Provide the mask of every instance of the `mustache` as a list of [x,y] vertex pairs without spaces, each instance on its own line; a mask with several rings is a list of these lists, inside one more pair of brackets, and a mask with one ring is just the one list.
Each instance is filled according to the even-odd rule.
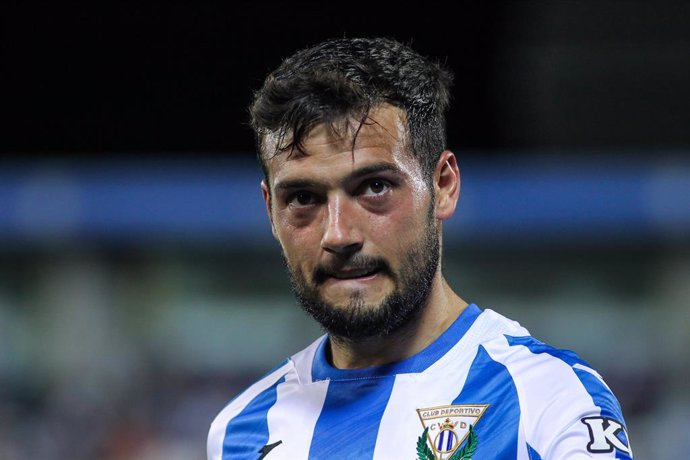
[[314,283],[318,285],[322,283],[330,277],[335,276],[345,268],[349,271],[356,270],[361,270],[369,272],[382,272],[392,277],[395,276],[388,263],[383,257],[375,257],[358,254],[344,260],[338,260],[328,263],[320,264],[314,269],[313,276]]

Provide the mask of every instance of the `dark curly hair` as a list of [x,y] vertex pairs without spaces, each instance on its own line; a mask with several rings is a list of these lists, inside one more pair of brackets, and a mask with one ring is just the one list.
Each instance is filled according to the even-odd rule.
[[[285,59],[277,69],[268,75],[262,88],[255,93],[250,109],[251,125],[255,132],[260,163],[266,178],[268,174],[266,161],[269,155],[296,149],[302,152],[302,142],[314,126],[325,122],[337,133],[344,123],[359,122],[355,130],[365,123],[372,108],[384,103],[403,109],[406,116],[409,143],[413,157],[419,161],[426,178],[430,180],[440,153],[446,148],[445,114],[449,105],[453,73],[438,62],[425,58],[408,46],[389,38],[342,38],[328,40],[310,48],[304,49]],[[274,152],[267,152],[266,138],[270,134],[278,137]]]

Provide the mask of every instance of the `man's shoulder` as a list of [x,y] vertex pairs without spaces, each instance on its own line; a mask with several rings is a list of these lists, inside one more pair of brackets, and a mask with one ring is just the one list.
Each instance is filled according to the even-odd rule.
[[230,400],[216,417],[215,423],[220,419],[224,419],[229,420],[235,416],[254,401],[261,396],[272,391],[277,385],[285,379],[294,367],[292,361],[288,358],[283,361],[268,372],[267,372],[251,384],[232,396]]
[[310,363],[323,337],[321,337],[305,348],[286,359],[262,376],[231,399],[214,418],[209,429],[208,440],[209,458],[217,458],[212,453],[218,450],[226,436],[230,421],[240,426],[236,433],[243,433],[246,427],[242,424],[251,424],[257,414],[266,414],[280,397],[278,387],[282,384],[289,382],[300,384],[310,379]]
[[244,407],[252,401],[264,393],[271,391],[280,383],[290,380],[302,383],[310,379],[311,370],[311,362],[316,351],[321,342],[325,339],[323,335],[300,351],[288,357],[257,379],[250,385],[243,389],[233,397],[224,408],[222,412],[232,412]]
[[[516,386],[517,391],[523,395],[535,391],[538,395],[546,385],[558,395],[568,395],[582,391],[590,395],[600,395],[613,394],[599,372],[575,351],[545,342],[533,336],[517,322],[491,310],[485,310],[484,329],[491,330],[477,343],[481,350],[490,360],[501,364]],[[605,401],[614,407],[618,405],[613,401]]]
[[555,364],[565,370],[581,370],[601,379],[600,375],[575,351],[550,344],[535,337],[525,328],[520,323],[487,308],[484,312],[486,327],[490,332],[478,343],[494,360],[500,362],[508,367],[514,372],[519,373],[526,378],[539,378],[541,373],[554,368],[547,363]]
[[[498,313],[491,312],[485,321],[492,326],[493,334],[488,334],[479,344],[477,359],[497,363],[496,372],[504,376],[506,385],[512,389],[523,415],[524,428],[530,445],[538,447],[540,452],[560,452],[568,447],[567,439],[575,439],[578,435],[584,440],[582,445],[594,445],[613,450],[614,444],[622,458],[630,458],[625,423],[620,403],[600,373],[575,351],[543,342]],[[623,433],[615,439],[607,431]],[[558,453],[553,455],[563,459]]]

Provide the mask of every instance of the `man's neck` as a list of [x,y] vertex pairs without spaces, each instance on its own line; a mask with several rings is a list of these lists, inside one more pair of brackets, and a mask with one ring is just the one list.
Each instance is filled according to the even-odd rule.
[[434,341],[453,323],[468,304],[451,289],[439,273],[434,283],[425,307],[418,317],[405,327],[390,336],[354,341],[334,337],[330,337],[331,362],[334,367],[341,369],[354,369],[382,365],[401,361],[421,351]]

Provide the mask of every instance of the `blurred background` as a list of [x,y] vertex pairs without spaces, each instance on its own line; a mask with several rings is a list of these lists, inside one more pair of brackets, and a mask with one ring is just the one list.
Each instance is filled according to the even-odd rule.
[[265,75],[291,52],[332,36],[387,36],[411,43],[419,51],[445,61],[455,72],[454,102],[448,118],[449,144],[459,157],[464,187],[458,211],[445,228],[445,273],[462,297],[516,319],[537,337],[559,347],[574,350],[603,374],[623,405],[636,458],[684,459],[690,449],[690,299],[690,3],[599,1],[458,2],[453,11],[435,2],[414,5],[308,2],[3,2],[0,18],[0,459],[202,460],[205,456],[205,435],[214,416],[243,387],[322,333],[294,303],[264,211],[246,106]]

